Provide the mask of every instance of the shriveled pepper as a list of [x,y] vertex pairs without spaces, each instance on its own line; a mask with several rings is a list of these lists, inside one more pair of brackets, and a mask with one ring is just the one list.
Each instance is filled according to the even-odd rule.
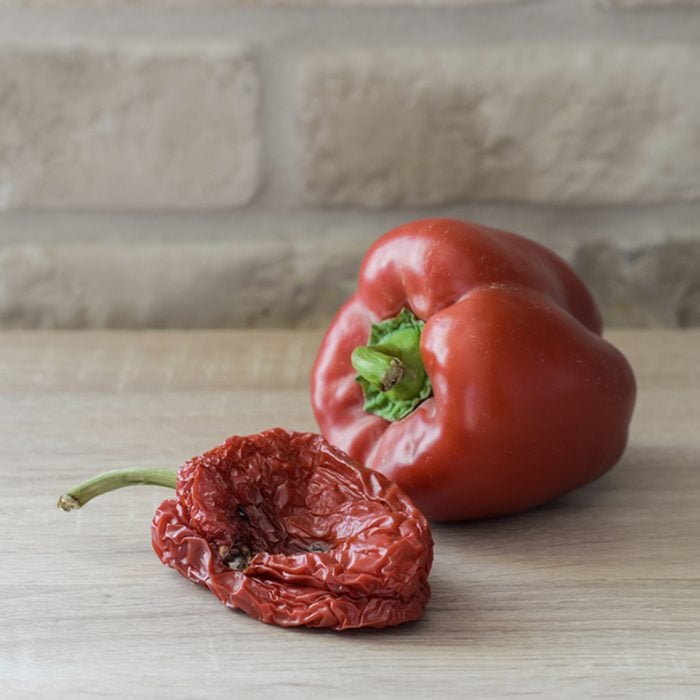
[[222,602],[264,622],[284,626],[330,627],[336,629],[391,626],[420,618],[431,592],[427,581],[432,562],[433,544],[428,521],[396,485],[380,474],[360,466],[318,435],[273,429],[255,435],[229,438],[225,443],[185,463],[178,472],[166,470],[123,470],[105,473],[69,491],[59,499],[59,507],[72,511],[100,493],[139,482],[176,487],[176,499],[165,500],[157,510],[152,525],[152,545],[160,560],[193,581],[209,588]]
[[543,246],[515,234],[454,220],[434,219],[412,222],[387,233],[370,248],[362,263],[357,290],[340,309],[323,340],[312,373],[312,405],[323,436],[356,459],[396,481],[428,517],[439,520],[477,519],[513,513],[537,506],[599,477],[616,463],[624,451],[635,399],[635,379],[626,358],[601,337],[601,313],[581,280],[565,262]]

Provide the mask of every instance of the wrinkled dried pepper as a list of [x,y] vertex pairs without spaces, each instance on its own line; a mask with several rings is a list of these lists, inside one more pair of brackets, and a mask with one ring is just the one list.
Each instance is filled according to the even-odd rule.
[[101,475],[73,489],[59,499],[59,506],[67,510],[77,508],[101,493],[135,483],[151,483],[176,487],[176,498],[165,500],[157,510],[152,523],[152,545],[160,560],[193,581],[209,588],[227,607],[236,608],[264,622],[285,626],[329,627],[336,629],[391,626],[420,618],[430,594],[427,580],[432,561],[432,539],[428,522],[399,487],[380,474],[357,464],[318,435],[274,429],[255,435],[229,438],[225,443],[185,463],[177,473],[166,470],[122,470]]

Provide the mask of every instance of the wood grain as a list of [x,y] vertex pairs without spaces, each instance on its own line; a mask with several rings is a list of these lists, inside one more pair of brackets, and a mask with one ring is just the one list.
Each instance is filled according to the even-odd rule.
[[55,497],[68,486],[100,470],[132,465],[172,466],[236,433],[247,433],[275,425],[314,430],[307,389],[308,371],[320,338],[318,332],[0,333],[0,522],[4,538],[0,588],[3,628],[0,644],[0,693],[5,697],[436,697],[503,697],[507,696],[697,698],[700,688],[700,332],[613,332],[610,337],[630,358],[639,379],[639,399],[629,448],[619,467],[595,483],[531,513],[487,522],[435,527],[436,561],[432,576],[433,596],[423,621],[387,631],[341,633],[275,629],[223,608],[210,594],[161,566],[149,547],[149,524],[154,508],[168,492],[155,487],[116,492],[70,515],[54,509]]

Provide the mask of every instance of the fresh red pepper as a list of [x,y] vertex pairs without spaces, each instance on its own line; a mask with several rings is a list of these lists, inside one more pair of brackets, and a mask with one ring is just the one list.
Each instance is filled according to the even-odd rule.
[[341,308],[324,337],[312,374],[312,405],[322,434],[357,460],[396,481],[428,517],[440,520],[476,519],[507,514],[535,507],[599,477],[618,461],[624,450],[635,399],[635,379],[626,358],[601,336],[601,316],[588,290],[570,267],[550,250],[518,235],[460,221],[437,219],[412,222],[387,233],[370,248],[362,264],[357,292]]
[[177,487],[177,498],[164,501],[157,510],[152,525],[152,545],[160,560],[193,581],[209,588],[222,602],[264,622],[285,626],[329,627],[336,629],[391,626],[420,618],[430,594],[427,581],[432,561],[433,543],[427,520],[397,486],[380,474],[360,466],[318,435],[274,429],[255,435],[229,438],[225,443],[185,463],[177,473],[166,470],[122,470],[101,475],[73,489],[59,499],[59,506],[71,511],[101,493],[137,482]]

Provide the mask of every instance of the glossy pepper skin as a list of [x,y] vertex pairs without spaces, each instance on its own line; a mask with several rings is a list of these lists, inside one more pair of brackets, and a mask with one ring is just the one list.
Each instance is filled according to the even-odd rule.
[[[624,450],[635,400],[635,382],[632,370],[622,354],[601,337],[601,315],[583,283],[564,261],[542,246],[517,235],[466,222],[436,219],[412,222],[387,233],[370,248],[362,263],[357,291],[338,312],[323,340],[312,373],[312,405],[323,436],[359,461],[396,481],[431,520],[480,519],[523,511],[546,502],[601,476],[618,461]],[[406,308],[425,323],[420,339],[420,353],[433,393],[405,417],[393,422],[363,410],[363,393],[350,360],[354,349],[367,343],[371,325],[396,316]]]
[[206,586],[227,606],[238,609],[264,622],[284,626],[327,627],[337,629],[391,626],[420,618],[429,597],[428,575],[432,562],[433,544],[428,522],[406,495],[385,477],[354,462],[318,435],[274,429],[255,435],[229,438],[224,444],[184,464],[178,474],[176,498],[164,501],[156,512],[152,527],[152,544],[160,560],[193,581]]

